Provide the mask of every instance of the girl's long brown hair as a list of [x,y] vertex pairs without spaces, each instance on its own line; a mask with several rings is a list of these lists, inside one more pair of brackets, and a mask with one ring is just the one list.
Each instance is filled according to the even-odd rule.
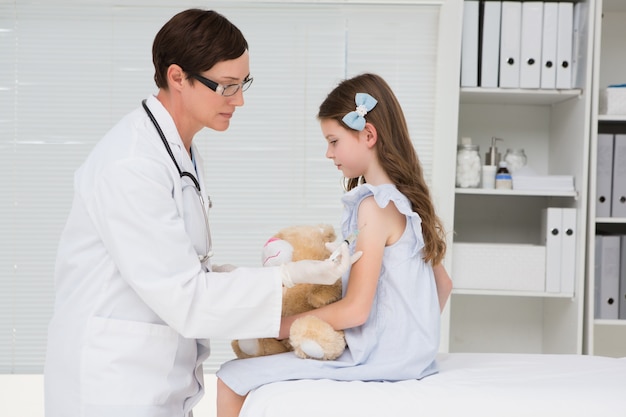
[[[394,93],[384,79],[377,75],[366,73],[343,81],[330,93],[321,105],[317,116],[320,120],[333,119],[346,128],[351,129],[341,121],[348,112],[355,110],[355,93],[368,93],[379,102],[366,116],[366,121],[372,124],[376,129],[378,136],[376,147],[379,162],[399,191],[409,199],[413,209],[421,218],[425,247],[423,251],[425,261],[436,265],[442,262],[446,249],[445,231],[442,222],[435,212],[429,189],[425,181],[422,168],[410,138],[405,118],[401,107]],[[362,176],[357,178],[346,178],[344,185],[347,191],[366,181]]]

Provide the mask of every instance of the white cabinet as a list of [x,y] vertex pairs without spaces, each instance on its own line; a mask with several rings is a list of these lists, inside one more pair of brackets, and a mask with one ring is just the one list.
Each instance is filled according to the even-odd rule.
[[[626,83],[626,50],[623,43],[626,38],[626,2],[619,0],[598,0],[596,5],[595,28],[596,35],[594,66],[591,144],[589,202],[588,256],[587,277],[587,299],[585,343],[585,352],[590,354],[621,357],[626,355],[626,320],[598,318],[595,313],[596,302],[595,295],[597,288],[596,283],[599,278],[594,272],[596,261],[601,255],[595,251],[595,236],[606,235],[626,235],[626,217],[608,216],[596,207],[596,200],[601,197],[597,184],[598,167],[603,165],[597,151],[598,134],[626,134],[626,112],[622,115],[600,115],[600,92],[609,85]],[[626,303],[626,298],[616,299],[615,304]]]
[[[452,275],[461,274],[475,280],[453,290],[450,306],[450,351],[544,353],[582,353],[589,141],[591,102],[591,60],[593,31],[579,36],[581,56],[577,64],[581,75],[577,88],[564,90],[481,88],[461,88],[458,125],[458,138],[470,136],[479,147],[483,163],[492,137],[503,138],[497,145],[503,158],[507,148],[523,148],[528,158],[528,166],[539,175],[565,175],[574,177],[575,191],[457,189],[455,193]],[[546,272],[546,250],[542,230],[542,211],[550,207],[576,209],[576,220],[571,232],[575,235],[574,254],[566,262],[574,268],[573,291],[547,291],[544,283],[553,276]],[[580,2],[587,6],[583,20],[589,30],[593,25],[594,0]],[[460,261],[461,246],[473,248],[473,257]],[[502,280],[487,286],[481,285],[487,275]],[[517,284],[508,282],[509,277],[516,277]]]

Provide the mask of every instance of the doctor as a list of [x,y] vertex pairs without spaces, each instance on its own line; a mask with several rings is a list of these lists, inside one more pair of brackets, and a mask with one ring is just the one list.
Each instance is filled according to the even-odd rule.
[[158,95],[151,96],[109,131],[74,175],[75,198],[60,241],[55,274],[56,293],[55,310],[49,328],[45,376],[45,417],[191,417],[191,410],[203,394],[202,362],[209,356],[208,338],[250,338],[278,336],[280,323],[282,286],[303,282],[330,284],[346,271],[359,255],[350,257],[344,244],[340,261],[303,261],[272,268],[224,268],[210,265],[212,251],[206,211],[209,204],[202,178],[202,160],[191,140],[204,127],[219,131],[227,129],[236,108],[244,104],[243,92],[251,85],[247,42],[239,30],[224,17],[212,11],[193,9],[176,14],[157,34],[152,49]]

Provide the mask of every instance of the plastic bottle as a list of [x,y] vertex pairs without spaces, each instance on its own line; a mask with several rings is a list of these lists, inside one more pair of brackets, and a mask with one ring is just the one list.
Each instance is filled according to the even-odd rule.
[[503,141],[503,138],[492,137],[491,142],[491,146],[488,151],[485,155],[485,165],[489,165],[498,166],[501,159],[501,155],[498,151],[497,146],[497,141]]
[[508,169],[506,161],[500,161],[498,171],[497,169],[495,180],[495,189],[512,189],[512,178],[511,174]]

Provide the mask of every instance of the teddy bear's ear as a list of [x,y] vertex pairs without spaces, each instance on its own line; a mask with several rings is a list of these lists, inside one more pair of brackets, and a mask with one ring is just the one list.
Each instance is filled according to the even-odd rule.
[[336,237],[335,231],[333,226],[329,224],[321,224],[318,226],[325,242],[331,242],[335,241]]

